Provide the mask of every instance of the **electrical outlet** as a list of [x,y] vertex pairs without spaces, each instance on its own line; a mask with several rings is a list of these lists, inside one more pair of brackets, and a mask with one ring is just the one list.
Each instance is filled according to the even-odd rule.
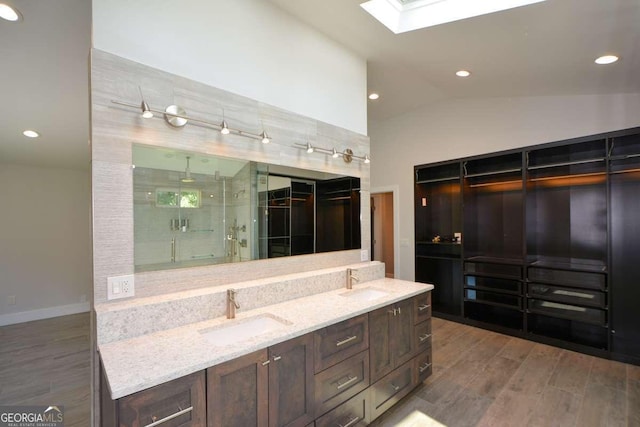
[[134,296],[135,292],[134,279],[134,275],[124,275],[122,276],[118,276],[108,277],[108,294],[107,296],[108,300],[123,298]]
[[16,303],[16,296],[11,295],[13,296],[7,296],[7,304],[10,305],[15,305]]
[[361,250],[361,261],[368,261],[369,257],[368,254],[368,250],[364,249],[365,250]]

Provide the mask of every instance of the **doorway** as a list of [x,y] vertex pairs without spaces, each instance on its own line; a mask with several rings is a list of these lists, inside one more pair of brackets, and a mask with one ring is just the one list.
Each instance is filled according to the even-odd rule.
[[394,219],[394,196],[393,192],[382,192],[382,193],[371,194],[371,259],[377,261],[385,262],[385,274],[387,278],[395,278],[395,252]]

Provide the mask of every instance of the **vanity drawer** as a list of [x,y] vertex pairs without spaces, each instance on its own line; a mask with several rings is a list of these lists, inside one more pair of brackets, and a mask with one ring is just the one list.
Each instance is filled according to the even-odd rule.
[[360,316],[326,327],[314,333],[315,363],[314,361],[315,374],[344,360],[368,348],[369,342],[368,316],[365,314]]
[[432,352],[430,349],[426,351],[421,353],[413,359],[414,361],[414,373],[416,378],[415,381],[417,385],[422,382],[432,374]]
[[339,426],[346,427],[360,427],[368,425],[370,421],[370,398],[369,389],[366,389],[346,402],[324,415],[316,420],[315,427],[335,427]]
[[432,334],[431,319],[430,319],[415,326],[415,338],[417,346],[416,350],[416,354],[424,351],[430,348],[432,343]]
[[554,301],[602,308],[606,308],[606,302],[605,293],[599,291],[569,288],[545,284],[531,283],[528,286],[528,297],[539,298]]
[[315,375],[314,381],[315,385],[316,417],[332,409],[369,386],[370,382],[369,371],[369,354],[366,350]]
[[119,426],[144,426],[162,421],[162,427],[202,427],[206,425],[205,371],[201,371],[142,391],[118,400]]
[[427,292],[414,297],[414,314],[415,312],[414,324],[417,324],[431,318],[432,311],[431,302],[431,292]]
[[604,291],[606,289],[606,278],[605,274],[575,271],[559,270],[534,267],[528,268],[528,277],[531,282],[541,282],[562,285],[572,287],[585,288]]
[[371,392],[371,400],[372,420],[378,417],[411,391],[414,385],[414,360],[412,359],[389,374],[376,383],[370,388]]

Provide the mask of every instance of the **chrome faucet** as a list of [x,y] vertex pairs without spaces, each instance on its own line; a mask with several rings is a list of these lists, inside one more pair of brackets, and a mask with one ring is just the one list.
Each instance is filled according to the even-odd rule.
[[354,270],[350,268],[347,268],[347,275],[346,288],[348,289],[352,289],[353,285],[353,281],[359,282],[359,278],[355,275],[354,274]]
[[236,309],[240,309],[240,305],[236,302],[236,297],[237,291],[233,289],[228,289],[227,292],[227,318],[230,319],[235,319]]

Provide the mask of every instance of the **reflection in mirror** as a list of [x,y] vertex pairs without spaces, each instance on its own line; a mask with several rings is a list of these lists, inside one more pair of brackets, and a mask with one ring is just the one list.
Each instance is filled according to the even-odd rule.
[[225,263],[360,248],[360,179],[280,166],[134,144],[133,149],[134,249],[135,271],[139,272]]

